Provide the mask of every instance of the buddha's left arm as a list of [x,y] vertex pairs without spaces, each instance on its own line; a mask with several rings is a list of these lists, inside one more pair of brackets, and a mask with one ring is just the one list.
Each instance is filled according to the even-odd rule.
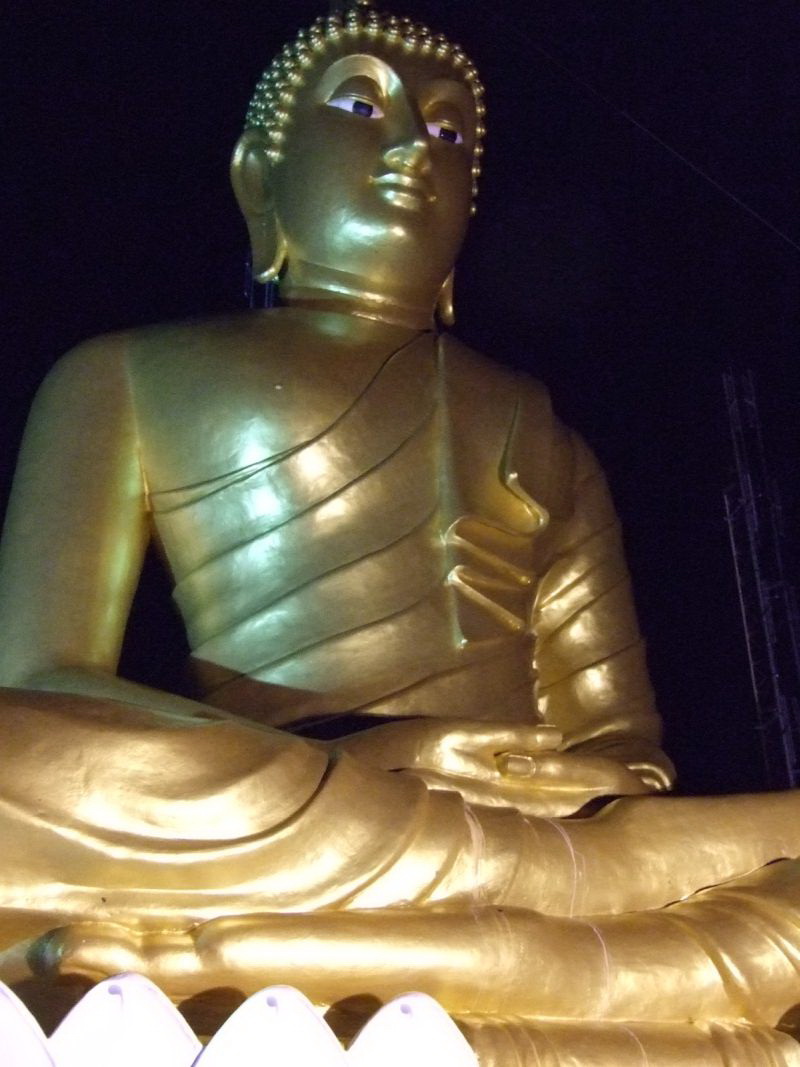
[[569,476],[559,479],[559,490],[553,495],[549,530],[545,534],[547,561],[539,583],[533,611],[538,706],[544,722],[560,728],[569,752],[605,757],[626,765],[652,790],[668,789],[675,775],[672,765],[660,748],[661,727],[646,666],[644,645],[634,610],[630,578],[624,558],[619,524],[601,468],[580,437],[555,424],[554,468]]

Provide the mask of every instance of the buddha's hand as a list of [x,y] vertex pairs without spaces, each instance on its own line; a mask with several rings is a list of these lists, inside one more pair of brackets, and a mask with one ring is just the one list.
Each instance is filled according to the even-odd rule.
[[564,739],[555,727],[543,725],[498,724],[467,720],[416,719],[377,726],[340,740],[336,745],[369,765],[412,773],[432,788],[458,791],[469,803],[516,808],[527,814],[554,816],[572,814],[598,798],[648,793],[651,789],[624,764],[604,756],[560,750]]

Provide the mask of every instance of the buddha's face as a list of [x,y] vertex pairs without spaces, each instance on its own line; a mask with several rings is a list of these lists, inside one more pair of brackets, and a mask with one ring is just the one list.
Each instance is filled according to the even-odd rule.
[[374,299],[431,309],[463,241],[471,204],[471,167],[476,125],[475,103],[468,86],[455,75],[452,65],[429,56],[405,53],[401,46],[377,42],[369,52],[330,52],[320,60],[297,91],[280,160],[271,167],[270,180],[275,217],[288,249],[288,269],[285,287],[325,288],[350,294],[360,291]]

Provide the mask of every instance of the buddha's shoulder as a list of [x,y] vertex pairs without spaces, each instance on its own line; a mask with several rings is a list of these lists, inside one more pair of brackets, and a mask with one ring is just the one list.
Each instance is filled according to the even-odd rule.
[[212,373],[223,364],[232,374],[236,366],[247,368],[256,365],[263,371],[271,367],[277,372],[305,374],[316,364],[341,366],[351,361],[367,367],[371,361],[383,359],[386,353],[405,344],[413,333],[403,328],[384,326],[355,318],[288,308],[248,310],[214,317],[147,326],[106,335],[84,343],[62,360],[66,365],[92,364],[103,374],[121,363],[141,381],[151,377],[190,375],[201,378],[204,368]]
[[[370,376],[389,352],[402,348],[410,336],[407,330],[354,320],[352,329],[341,329],[342,315],[329,322],[325,316],[294,315],[292,308],[266,311],[245,311],[201,319],[177,321],[112,332],[83,342],[57,361],[45,385],[59,390],[113,387],[122,382],[135,382],[147,391],[191,379],[201,388],[224,372],[226,377],[235,376],[237,365],[249,377],[257,367],[257,374],[281,372],[281,379],[307,381],[309,371],[315,369],[322,380],[332,375],[340,386],[358,387],[361,378]],[[453,400],[462,397],[468,411],[480,406],[498,412],[507,408],[521,409],[542,418],[552,418],[549,392],[544,384],[526,373],[487,357],[448,333],[439,338],[442,367]]]
[[120,361],[143,364],[152,361],[179,360],[183,357],[224,357],[235,351],[257,345],[264,354],[285,348],[293,332],[297,334],[297,327],[279,313],[243,311],[212,317],[181,320],[120,330],[98,336],[82,342],[62,356],[54,368],[55,374],[75,372],[84,367],[99,370],[105,365],[110,369]]
[[549,391],[543,383],[523,371],[497,363],[446,334],[442,339],[444,373],[459,433],[459,446],[466,455],[481,447],[481,441],[493,441],[497,452],[501,452],[504,470],[514,472],[519,485],[543,504],[553,517],[569,516],[574,505],[573,488],[577,482],[591,479],[600,473],[596,460],[579,434],[560,420],[553,410]]
[[479,352],[452,335],[446,334],[441,337],[444,372],[453,390],[470,394],[478,401],[490,406],[511,405],[535,411],[541,416],[552,417],[550,394],[545,384],[523,371],[505,365]]
[[184,358],[221,358],[256,343],[263,347],[281,348],[281,331],[278,317],[270,318],[269,328],[265,328],[265,320],[258,313],[243,312],[213,317],[174,321],[122,330],[98,336],[83,342],[63,356],[56,366],[56,370],[91,366],[100,370],[104,364],[111,370],[118,362],[143,366],[151,362],[178,361]]
[[90,375],[99,382],[112,379],[123,372],[131,361],[145,361],[178,352],[194,352],[216,348],[221,349],[243,328],[237,322],[237,315],[215,319],[184,321],[119,330],[93,337],[79,343],[59,358],[49,372],[45,382],[46,387],[65,387]]

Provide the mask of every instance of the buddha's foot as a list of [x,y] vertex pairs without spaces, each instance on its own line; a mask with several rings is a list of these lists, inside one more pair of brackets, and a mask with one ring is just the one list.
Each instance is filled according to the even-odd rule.
[[[206,1017],[215,986],[227,987],[229,1010],[232,991],[239,996],[265,981],[291,981],[328,1009],[327,1020],[345,1044],[382,1002],[423,974],[418,962],[399,960],[389,945],[375,942],[375,954],[385,955],[396,968],[393,990],[389,991],[385,980],[378,984],[384,995],[376,995],[374,984],[346,985],[343,958],[337,951],[338,964],[333,964],[331,939],[314,938],[310,956],[319,953],[317,971],[331,973],[332,963],[338,970],[339,982],[328,982],[327,996],[321,998],[320,975],[301,974],[286,962],[301,948],[300,931],[309,926],[309,916],[260,916],[246,922],[258,923],[263,934],[252,942],[251,974],[209,971],[209,949],[213,946],[219,964],[233,940],[242,949],[243,919],[208,923],[186,934],[142,934],[115,924],[79,924],[54,931],[39,941],[34,957],[39,975],[79,975],[94,979],[129,970],[147,974],[177,1001],[193,998],[195,1015],[200,991],[207,993]],[[756,1067],[800,1067],[800,1045],[790,1034],[768,1027],[732,1022],[666,1022],[530,1019],[474,1011],[454,1016],[484,1067],[642,1067]],[[225,1020],[212,1005],[210,1020],[198,1015],[201,1031],[209,1035]],[[561,991],[566,1002],[585,980],[580,961],[576,961],[575,986]],[[266,942],[263,933],[273,918],[284,942]],[[423,947],[415,940],[406,945],[408,955],[417,958]],[[440,998],[447,1007],[448,990],[442,983]],[[452,916],[427,916],[447,923]],[[236,991],[230,988],[231,981],[238,981]],[[357,916],[369,925],[368,915]]]
[[796,863],[778,863],[740,882],[706,892],[659,912],[567,919],[514,908],[472,907],[245,915],[212,920],[183,931],[141,931],[114,924],[74,924],[40,938],[28,958],[38,974],[78,974],[94,979],[129,970],[143,973],[177,1000],[214,988],[235,988],[246,995],[273,983],[293,984],[319,1005],[367,994],[383,1002],[411,988],[430,994],[452,1013],[582,1021],[674,1023],[747,1023],[769,1029],[800,1004],[800,869]]

